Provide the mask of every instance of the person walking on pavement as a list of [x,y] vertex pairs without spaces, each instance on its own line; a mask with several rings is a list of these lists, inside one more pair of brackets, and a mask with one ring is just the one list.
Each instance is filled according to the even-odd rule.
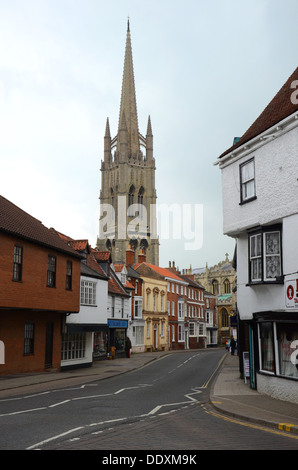
[[125,346],[126,355],[129,359],[130,357],[131,342],[130,340],[128,336],[126,337]]
[[236,342],[232,336],[230,343],[231,351],[231,355],[234,355],[235,350],[236,346]]

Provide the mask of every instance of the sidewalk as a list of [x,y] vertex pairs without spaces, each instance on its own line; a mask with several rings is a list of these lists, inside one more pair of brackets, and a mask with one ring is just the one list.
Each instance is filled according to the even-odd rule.
[[[226,356],[212,383],[210,393],[210,402],[215,410],[233,418],[298,434],[298,405],[274,399],[260,394],[249,387],[239,375],[239,358],[226,353]],[[169,354],[179,353],[180,351],[174,352],[151,352],[132,354],[131,358],[121,358],[96,362],[91,367],[61,372],[50,372],[30,374],[22,374],[4,377],[0,375],[0,399],[21,394],[30,394],[64,387],[68,387],[85,384],[92,381],[101,380],[140,368]]]
[[240,378],[239,367],[239,357],[227,354],[219,373],[212,385],[210,395],[210,401],[215,409],[231,417],[251,422],[260,425],[267,426],[293,433],[298,434],[298,405],[293,403],[287,402],[272,398],[266,395],[262,395],[255,390],[251,389],[248,383],[246,385],[243,379]]

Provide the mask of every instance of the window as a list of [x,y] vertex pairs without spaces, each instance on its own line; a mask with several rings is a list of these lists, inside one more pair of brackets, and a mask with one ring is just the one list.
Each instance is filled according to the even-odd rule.
[[184,333],[185,335],[184,325],[180,324],[179,326],[178,324],[178,341],[184,341]]
[[96,283],[94,282],[85,281],[81,281],[81,304],[84,305],[88,305],[95,306],[96,304]]
[[157,310],[157,295],[154,291],[153,298],[153,309],[155,313]]
[[67,261],[66,281],[66,290],[71,290],[72,288],[72,263],[71,261]]
[[227,294],[231,293],[231,289],[230,282],[228,279],[225,279],[224,282],[224,293]]
[[298,378],[297,358],[298,330],[298,325],[294,323],[276,323],[277,337],[278,348],[279,364],[279,372],[282,376],[294,378]]
[[180,301],[178,301],[178,319],[184,319],[184,303]]
[[249,269],[250,267],[249,278],[250,282],[277,281],[282,274],[281,249],[281,230],[275,229],[269,230],[266,228],[249,235]]
[[164,295],[161,295],[161,312],[165,311],[164,310]]
[[228,328],[230,326],[229,317],[228,311],[224,308],[223,307],[221,312],[222,322],[222,328]]
[[134,317],[137,318],[142,318],[142,297],[135,297],[134,300]]
[[213,280],[212,283],[212,290],[214,295],[218,295],[219,293],[219,284],[217,280]]
[[260,369],[269,372],[274,373],[275,367],[274,354],[273,331],[273,326],[271,322],[264,322],[259,325],[260,350]]
[[240,165],[240,174],[241,196],[241,203],[243,203],[253,199],[256,197],[255,188],[255,173],[254,158]]
[[175,327],[176,326],[172,325],[172,342],[175,342]]
[[56,287],[56,257],[49,255],[48,258],[47,280],[47,287]]
[[195,334],[195,324],[193,323],[189,323],[189,334],[190,336],[194,336]]
[[24,355],[29,355],[34,353],[34,323],[25,323],[24,340]]
[[124,318],[124,298],[122,298],[121,301],[121,318]]
[[135,215],[133,209],[132,205],[134,204],[134,199],[135,187],[132,185],[129,190],[128,197],[128,216],[133,216]]
[[14,248],[13,267],[13,280],[16,281],[22,281],[22,266],[23,250],[21,246],[15,245]]
[[84,358],[85,357],[86,343],[86,333],[80,332],[74,333],[63,334],[62,337],[61,360],[68,360]]

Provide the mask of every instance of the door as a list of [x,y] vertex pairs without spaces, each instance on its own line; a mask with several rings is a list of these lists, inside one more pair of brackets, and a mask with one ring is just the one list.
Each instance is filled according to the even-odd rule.
[[54,325],[52,322],[48,322],[46,326],[46,332],[45,351],[45,368],[49,368],[52,367],[53,349],[53,335]]
[[156,350],[158,349],[157,338],[157,326],[155,323],[154,328],[154,349]]

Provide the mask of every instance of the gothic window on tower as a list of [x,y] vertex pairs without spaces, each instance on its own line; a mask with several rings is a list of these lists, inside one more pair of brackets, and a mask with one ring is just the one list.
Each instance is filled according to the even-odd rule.
[[134,200],[135,188],[132,184],[129,190],[128,197],[128,216],[133,216],[135,215],[134,212],[132,205],[134,204]]
[[139,215],[142,216],[143,212],[143,203],[144,189],[142,186],[139,190],[138,195],[139,212]]
[[115,199],[114,195],[114,191],[112,187],[110,190],[111,203],[112,207],[114,207]]

